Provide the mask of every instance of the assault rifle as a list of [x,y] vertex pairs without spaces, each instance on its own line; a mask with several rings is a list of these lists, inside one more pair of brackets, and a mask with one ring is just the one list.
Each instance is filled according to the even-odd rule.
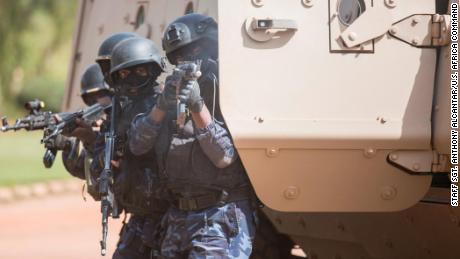
[[11,126],[8,124],[7,117],[2,117],[2,124],[1,131],[6,132],[12,130],[16,131],[22,129],[29,131],[34,130],[39,130],[43,129],[49,125],[55,123],[53,117],[53,113],[49,111],[43,112],[39,110],[45,107],[45,102],[36,99],[28,102],[24,104],[25,109],[29,111],[29,115],[25,116],[24,118],[20,118],[16,120],[15,124]]
[[186,117],[186,111],[185,104],[181,102],[177,96],[182,86],[184,81],[192,80],[196,80],[202,75],[200,70],[201,66],[201,60],[195,61],[197,62],[191,61],[185,61],[181,62],[174,68],[172,76],[176,80],[176,91],[177,115],[176,124],[179,130],[181,130],[184,128]]
[[118,218],[120,213],[117,205],[112,187],[114,181],[113,172],[112,160],[114,160],[115,150],[115,146],[117,139],[117,132],[116,128],[118,124],[116,122],[120,107],[119,97],[115,94],[112,98],[112,106],[110,114],[110,127],[105,134],[104,166],[99,179],[99,193],[101,196],[102,229],[102,238],[100,242],[101,250],[101,255],[105,257],[107,249],[106,245],[108,229],[108,218],[110,215],[114,218]]
[[2,124],[1,131],[6,132],[11,130],[15,131],[23,129],[28,131],[43,130],[43,137],[40,142],[44,145],[46,150],[43,158],[43,162],[46,168],[52,167],[58,150],[61,150],[65,148],[65,142],[61,141],[61,133],[69,133],[78,127],[75,119],[79,118],[91,125],[102,116],[103,112],[111,106],[108,105],[95,104],[85,109],[82,109],[75,112],[67,113],[53,113],[50,111],[41,111],[41,109],[45,107],[45,102],[36,99],[28,102],[23,106],[30,112],[26,117],[16,119],[15,125],[9,125],[6,117],[2,117]]

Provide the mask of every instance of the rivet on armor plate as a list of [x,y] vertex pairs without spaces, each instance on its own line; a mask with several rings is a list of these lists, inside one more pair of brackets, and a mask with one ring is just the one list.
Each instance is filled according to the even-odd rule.
[[375,156],[377,152],[376,149],[372,148],[367,148],[364,153],[365,157],[370,158],[374,157]]
[[420,41],[418,37],[414,37],[412,40],[412,42],[414,45],[418,45]]
[[348,35],[349,40],[352,41],[356,40],[357,35],[355,34],[357,33],[352,32],[351,31]]
[[279,152],[279,149],[275,147],[270,147],[272,148],[268,148],[266,151],[267,156],[270,157],[274,157],[278,156]]
[[286,188],[284,192],[284,197],[287,199],[292,200],[298,198],[299,194],[299,190],[298,187],[294,186],[290,186]]
[[385,0],[385,5],[388,7],[392,8],[396,7],[396,0]]
[[264,5],[264,1],[262,0],[252,0],[253,5],[255,5],[257,7],[262,7]]
[[420,22],[420,18],[418,17],[414,17],[412,20],[412,24],[415,25],[419,23]]
[[393,162],[394,161],[398,160],[398,155],[395,153],[391,154],[390,153],[390,158]]
[[412,167],[413,170],[416,171],[420,170],[421,167],[419,163],[414,163]]
[[384,186],[381,190],[381,198],[384,200],[392,200],[396,197],[397,193],[397,191],[395,187],[389,186]]
[[313,0],[303,0],[301,1],[304,6],[308,7],[312,7],[313,5]]
[[398,30],[398,28],[396,26],[392,26],[389,31],[390,31],[390,33],[394,35],[397,34]]

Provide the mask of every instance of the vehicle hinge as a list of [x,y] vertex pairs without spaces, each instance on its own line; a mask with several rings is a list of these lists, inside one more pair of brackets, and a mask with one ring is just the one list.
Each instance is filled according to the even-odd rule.
[[389,34],[394,37],[415,47],[436,47],[445,46],[450,43],[450,19],[449,15],[435,14],[416,14],[407,17],[393,24],[389,30]]
[[433,155],[432,172],[435,173],[442,173],[449,172],[450,170],[451,165],[449,159],[449,155],[445,154],[439,154],[438,152],[434,151],[433,150]]
[[431,174],[435,173],[448,172],[450,166],[448,156],[444,154],[440,154],[434,150],[395,150],[388,154],[387,161],[391,164],[411,174]]
[[445,46],[449,44],[450,44],[450,16],[446,15],[434,14],[432,17],[432,34],[431,32],[432,44],[434,46]]

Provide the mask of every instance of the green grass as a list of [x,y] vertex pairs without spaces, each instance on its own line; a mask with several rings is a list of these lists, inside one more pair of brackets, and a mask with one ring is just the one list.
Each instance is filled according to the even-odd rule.
[[45,150],[43,146],[40,142],[42,135],[42,131],[28,132],[17,132],[0,133],[0,186],[8,186],[32,183],[35,182],[42,182],[55,179],[64,179],[72,177],[65,171],[60,154],[56,157],[53,167],[49,169],[45,168],[42,162],[42,158]]

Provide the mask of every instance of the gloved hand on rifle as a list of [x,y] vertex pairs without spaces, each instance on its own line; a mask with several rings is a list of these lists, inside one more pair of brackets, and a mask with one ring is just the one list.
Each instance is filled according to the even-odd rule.
[[166,77],[165,84],[163,91],[158,97],[156,105],[157,108],[163,111],[166,111],[171,107],[176,104],[176,85],[178,81],[177,80],[173,75],[169,75],[171,76]]
[[77,126],[72,132],[63,134],[63,135],[68,136],[75,137],[81,140],[85,145],[93,145],[96,139],[96,133],[93,129],[92,125],[90,125],[83,120],[79,118],[78,117],[75,121],[75,122]]
[[[165,87],[163,93],[159,97],[157,103],[157,107],[161,110],[165,111],[172,105],[176,104],[176,90],[179,86],[179,91],[177,94],[178,97],[181,102],[187,105],[192,112],[197,113],[201,111],[203,106],[204,102],[200,94],[200,88],[198,82],[195,80],[191,80],[183,81],[180,78],[177,78],[173,75],[166,77]],[[182,81],[182,86],[177,85]]]
[[184,81],[179,91],[178,97],[181,102],[186,104],[189,108],[191,112],[195,113],[199,113],[202,109],[204,104],[203,98],[201,96],[200,91],[200,87],[197,81],[195,80],[187,80],[189,81]]

